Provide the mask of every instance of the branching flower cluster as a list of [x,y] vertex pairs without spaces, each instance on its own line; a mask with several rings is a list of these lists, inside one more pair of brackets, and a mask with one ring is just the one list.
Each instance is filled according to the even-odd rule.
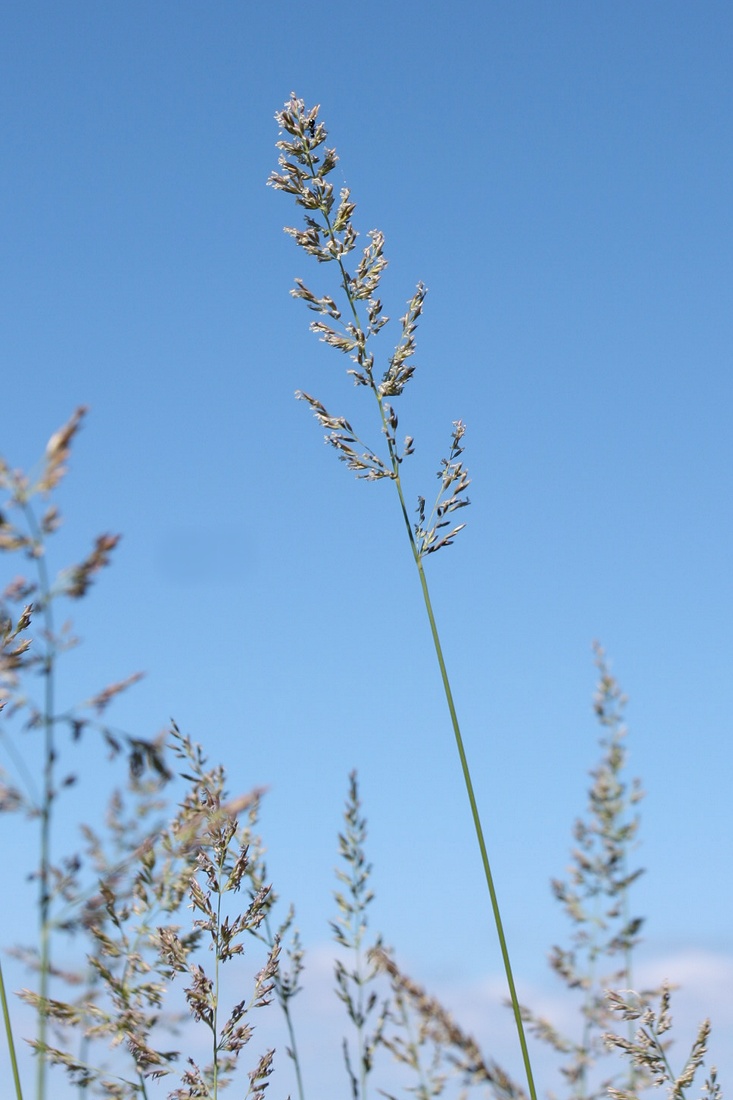
[[[698,1029],[689,1054],[681,1071],[677,1074],[672,1070],[668,1055],[669,1041],[662,1038],[672,1027],[670,987],[665,983],[659,995],[659,1006],[655,1010],[648,996],[641,996],[631,991],[613,991],[608,993],[608,1003],[613,1013],[637,1027],[630,1039],[611,1032],[604,1036],[609,1048],[619,1050],[639,1072],[639,1077],[657,1088],[664,1087],[669,1100],[685,1100],[686,1092],[693,1084],[698,1071],[704,1063],[711,1026],[708,1019],[704,1020]],[[713,1066],[702,1088],[703,1100],[722,1100],[722,1091],[717,1079],[717,1070]],[[613,1100],[638,1100],[638,1090],[609,1088],[609,1094]]]
[[[50,579],[46,543],[62,521],[56,505],[46,503],[38,520],[35,497],[48,498],[66,473],[72,442],[86,411],[80,408],[50,440],[37,475],[27,475],[0,462],[0,553],[21,555],[30,568],[30,576],[16,576],[0,596],[0,745],[12,768],[0,772],[0,812],[22,811],[39,829],[38,897],[39,943],[13,952],[36,977],[36,988],[23,990],[20,997],[35,1010],[39,1028],[30,1045],[36,1054],[36,1097],[46,1100],[49,1067],[60,1066],[74,1086],[116,1100],[150,1096],[151,1085],[179,1072],[180,1049],[170,1049],[169,1031],[187,1021],[208,1031],[210,1057],[201,1065],[191,1056],[169,1098],[215,1097],[232,1080],[238,1057],[252,1035],[251,1012],[268,1005],[278,980],[279,936],[259,934],[274,900],[261,863],[262,845],[255,832],[261,791],[228,798],[223,767],[209,767],[201,749],[176,729],[147,739],[122,732],[105,722],[107,708],[140,674],[114,682],[69,711],[58,711],[55,704],[59,656],[75,641],[68,630],[56,631],[54,613],[61,601],[83,599],[119,539],[100,535],[88,556]],[[59,800],[78,780],[64,766],[64,731],[75,742],[88,731],[98,731],[113,758],[124,753],[128,762],[126,791],[113,790],[104,829],[82,824],[80,851],[51,860],[51,843]],[[221,968],[242,956],[247,936],[267,943],[250,995],[222,1011]],[[249,1073],[249,1097],[261,1100],[272,1068],[272,1051],[265,1051]],[[60,933],[83,945],[82,965],[61,968],[55,960]],[[17,1098],[21,1088],[2,969],[0,991]],[[28,764],[19,731],[42,738],[33,752],[41,767]],[[171,814],[169,787],[182,767],[183,797]],[[231,901],[240,891],[250,898],[243,904]],[[34,696],[39,674],[43,691]],[[184,987],[173,1002],[175,985]]]
[[[636,808],[643,795],[638,779],[628,783],[625,777],[626,756],[624,714],[625,697],[609,669],[602,650],[596,646],[596,663],[600,674],[593,708],[601,727],[602,760],[591,773],[587,816],[576,821],[573,832],[575,841],[568,881],[552,880],[552,890],[574,928],[570,948],[553,947],[549,964],[565,985],[581,994],[581,1029],[578,1038],[560,1034],[550,1021],[524,1010],[532,1031],[544,1042],[567,1057],[560,1070],[577,1100],[603,1100],[611,1084],[619,1084],[615,1075],[604,1078],[593,1072],[607,1052],[603,1037],[611,1018],[605,989],[632,984],[632,952],[638,941],[643,920],[629,915],[629,890],[643,870],[629,868],[629,855],[637,836],[639,820]],[[628,1086],[639,1087],[638,1073],[633,1068],[625,1076]]]
[[[40,701],[19,691],[20,675],[38,671],[47,684],[58,656],[78,644],[67,625],[54,629],[54,607],[67,598],[75,601],[86,596],[97,574],[111,563],[111,555],[121,536],[107,533],[97,536],[91,551],[80,561],[62,570],[54,582],[49,578],[46,561],[48,540],[59,528],[63,519],[55,503],[45,503],[39,518],[35,510],[36,498],[46,501],[67,474],[72,443],[88,411],[82,405],[49,440],[38,472],[30,475],[14,469],[0,456],[0,493],[5,494],[0,514],[0,552],[20,554],[27,562],[30,575],[17,575],[0,594],[0,710],[13,701],[6,718],[20,710],[26,711],[26,729],[66,725],[76,741],[88,727],[96,730],[114,753],[135,747],[116,738],[113,729],[101,722],[101,716],[112,700],[142,677],[139,672],[103,689],[71,711],[51,715],[46,713],[46,699]],[[31,812],[40,812],[39,804],[29,804],[30,790],[15,792],[19,803]],[[32,644],[30,627],[33,619],[36,626]],[[64,785],[71,786],[74,781],[66,776]]]
[[358,386],[369,388],[376,400],[386,447],[385,456],[363,441],[346,418],[332,415],[317,398],[301,390],[295,395],[308,404],[320,425],[326,430],[326,442],[337,450],[340,459],[360,478],[371,481],[389,479],[395,482],[416,560],[449,544],[465,525],[460,524],[447,531],[449,514],[470,503],[466,494],[470,480],[459,459],[465,426],[459,421],[454,424],[449,458],[441,461],[439,497],[426,520],[424,497],[418,498],[418,522],[411,524],[406,510],[399,470],[404,459],[414,452],[414,439],[408,435],[398,444],[398,416],[392,401],[400,396],[414,372],[415,334],[427,288],[420,282],[401,319],[401,336],[381,375],[376,370],[371,341],[387,323],[378,294],[381,276],[386,266],[383,233],[372,229],[359,259],[351,263],[358,237],[351,218],[356,208],[346,187],[337,198],[328,177],[339,160],[334,149],[326,147],[327,131],[318,118],[318,106],[309,110],[294,94],[275,118],[287,136],[278,141],[280,171],[271,173],[268,184],[295,197],[296,204],[304,209],[305,229],[289,227],[285,230],[305,252],[321,263],[335,263],[344,300],[341,306],[328,294],[318,296],[299,279],[291,293],[324,319],[312,321],[311,330],[330,346],[349,355],[354,365],[347,372]]
[[498,1100],[526,1100],[526,1094],[495,1061],[484,1056],[476,1040],[461,1027],[441,1003],[401,970],[393,956],[380,946],[371,951],[371,957],[378,969],[389,976],[392,995],[387,1019],[392,1028],[386,1028],[382,1041],[397,1062],[409,1068],[419,1083],[412,1090],[419,1100],[430,1100],[443,1094],[451,1082],[457,1079],[462,1089],[461,1096],[467,1096],[470,1090],[480,1090]]
[[349,792],[344,813],[344,830],[339,836],[340,857],[346,868],[337,870],[337,876],[342,888],[334,892],[339,914],[331,926],[335,942],[349,953],[353,961],[349,968],[340,958],[335,963],[336,993],[345,1006],[356,1033],[357,1051],[354,1059],[347,1039],[343,1039],[343,1054],[354,1100],[366,1100],[368,1079],[373,1069],[375,1053],[382,1042],[386,1015],[386,1003],[379,1008],[379,997],[374,984],[378,969],[370,954],[382,947],[380,938],[369,948],[365,941],[368,924],[368,909],[374,897],[369,885],[371,867],[365,856],[366,822],[361,813],[356,773],[350,775]]

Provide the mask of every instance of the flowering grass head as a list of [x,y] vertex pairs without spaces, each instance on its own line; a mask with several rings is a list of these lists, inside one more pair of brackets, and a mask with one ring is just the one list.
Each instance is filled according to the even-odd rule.
[[320,316],[309,327],[324,343],[350,356],[352,364],[346,371],[357,386],[370,389],[376,401],[385,445],[380,448],[365,443],[346,417],[332,415],[317,397],[300,390],[295,395],[307,403],[326,434],[325,439],[357,477],[370,481],[386,479],[395,481],[414,553],[417,559],[450,544],[465,524],[451,525],[450,514],[469,503],[467,493],[469,478],[460,458],[465,427],[461,421],[454,422],[449,457],[442,460],[437,475],[441,485],[431,512],[426,513],[425,496],[418,497],[417,522],[411,523],[405,505],[399,469],[406,458],[414,453],[414,438],[408,434],[398,443],[398,416],[394,404],[415,372],[415,335],[427,290],[420,281],[400,320],[401,330],[397,344],[381,372],[377,369],[371,341],[390,320],[384,313],[379,293],[381,276],[388,262],[384,255],[384,235],[379,230],[370,230],[360,256],[354,255],[359,235],[352,222],[356,206],[347,187],[342,189],[337,199],[328,177],[339,160],[335,149],[325,146],[328,134],[318,117],[319,107],[309,109],[294,94],[275,118],[285,136],[278,141],[280,171],[271,173],[268,184],[293,196],[304,212],[304,228],[286,227],[286,231],[304,251],[322,264],[331,263],[337,266],[340,303],[329,294],[317,295],[299,278],[291,294]]

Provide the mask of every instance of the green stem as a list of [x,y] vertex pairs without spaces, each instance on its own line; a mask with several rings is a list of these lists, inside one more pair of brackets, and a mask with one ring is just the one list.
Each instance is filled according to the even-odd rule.
[[[624,982],[627,989],[634,989],[633,972],[633,946],[627,937],[624,949]],[[629,1092],[636,1092],[637,1084],[641,1079],[641,1074],[633,1061],[629,1060],[627,1085]],[[622,916],[624,928],[628,928],[630,919],[629,890],[628,882],[624,887],[622,899]],[[621,866],[624,882],[627,882],[628,874],[627,851],[625,847],[622,854]],[[627,1026],[627,1039],[633,1043],[635,1031],[635,1024],[630,1019]]]
[[[124,934],[124,946],[127,956],[122,972],[119,985],[119,994],[126,1011],[132,1007],[131,999],[128,987],[128,976],[132,971],[131,958],[138,956],[143,934],[140,928],[131,944]],[[143,1100],[148,1100],[148,1093],[145,1076],[140,1066],[135,1062],[135,1069],[138,1080],[139,1094]]]
[[[290,1058],[294,1065],[299,1100],[305,1100],[305,1091],[297,1045],[295,1029],[289,1006],[289,997],[284,995],[278,969],[275,979],[275,987],[279,1003],[284,1015],[288,1032]],[[265,935],[259,937],[272,953],[275,946],[275,938],[273,934],[268,913],[264,919]]]
[[0,1004],[1,1004],[6,1035],[12,1070],[15,1093],[17,1100],[22,1100],[22,1092],[11,1023],[9,1008],[6,993],[2,968],[0,963]]
[[364,1010],[364,990],[362,978],[361,936],[357,926],[356,961],[356,971],[359,977],[357,1009],[359,1022],[357,1028],[360,1064],[360,1100],[367,1100],[366,1048],[364,1030],[365,1015]]
[[531,1100],[537,1100],[528,1048],[507,945],[496,892],[469,768],[436,623],[421,559],[416,559],[423,595],[452,724],[467,794],[479,847],[504,967]]
[[46,639],[46,650],[43,663],[44,691],[43,721],[44,743],[43,786],[41,810],[40,863],[39,874],[39,985],[38,1056],[36,1082],[36,1100],[45,1100],[46,1092],[47,1061],[46,1057],[49,985],[51,965],[51,894],[50,879],[52,816],[55,764],[54,728],[55,664],[56,649],[52,608],[52,598],[42,532],[37,523],[32,508],[25,502],[23,509],[35,547],[40,596]]
[[[485,878],[489,893],[494,921],[498,938],[530,1096],[532,1100],[537,1098],[525,1032],[498,901],[472,780],[441,644],[421,555],[416,544],[403,493],[399,470],[399,460],[387,434],[395,482],[401,508],[418,574],[451,721],[483,867]],[[378,402],[383,425],[387,428],[382,399],[375,386],[371,386]]]
[[[667,1052],[671,1043],[662,1041],[661,1036],[658,1030],[658,1019],[649,1027],[657,1052],[665,1068],[667,1074],[668,1080],[671,1085],[675,1083],[677,1076],[675,1072],[672,1068],[668,1059]],[[686,1100],[686,1092],[684,1088],[679,1087],[675,1087],[672,1094],[679,1097],[682,1100]]]
[[217,869],[217,907],[214,950],[215,959],[214,968],[214,985],[212,1011],[213,1080],[213,1098],[217,1100],[218,1094],[219,1063],[218,1028],[218,1013],[220,982],[221,933],[222,891],[222,883],[226,853],[224,852],[220,857]]
[[372,389],[376,398],[388,443],[393,472],[393,480],[397,490],[402,514],[418,574],[451,721],[481,858],[496,930],[498,938],[530,1096],[531,1100],[537,1100],[537,1097],[519,1002],[517,994],[497,896],[469,767],[437,626],[432,606],[427,579],[423,568],[422,557],[415,540],[404,497],[399,470],[399,460],[389,436],[382,398],[373,382]]
[[299,1100],[305,1100],[305,1093],[297,1047],[294,1026],[287,1002],[282,1005],[288,1032],[290,1048],[294,1065],[299,1098]]

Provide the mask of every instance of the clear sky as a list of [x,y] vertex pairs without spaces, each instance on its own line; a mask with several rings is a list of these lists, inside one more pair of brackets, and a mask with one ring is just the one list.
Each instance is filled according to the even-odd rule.
[[[26,2],[5,7],[0,55],[3,138],[0,451],[16,465],[29,464],[79,403],[91,406],[61,501],[67,520],[56,565],[79,556],[101,530],[124,534],[115,562],[77,612],[86,645],[67,660],[63,695],[78,699],[139,668],[148,676],[114,711],[119,725],[147,736],[174,718],[230,769],[232,790],[269,785],[262,825],[278,892],[296,902],[314,982],[324,988],[336,836],[350,768],[359,768],[375,872],[374,922],[417,978],[467,1010],[492,1055],[517,1065],[501,1012],[500,963],[416,577],[391,485],[357,483],[321,442],[321,431],[292,393],[300,387],[372,427],[373,410],[345,379],[346,361],[307,333],[308,312],[287,294],[295,276],[333,294],[332,273],[310,262],[281,231],[299,218],[288,198],[264,186],[276,163],[274,114],[293,90],[321,112],[341,159],[332,180],[351,187],[357,228],[386,232],[385,312],[397,318],[420,278],[430,288],[418,334],[418,370],[400,405],[401,424],[418,446],[407,475],[412,500],[430,485],[455,419],[464,418],[472,503],[457,544],[427,562],[521,989],[546,1007],[558,993],[544,955],[566,931],[547,884],[567,866],[571,829],[596,758],[591,641],[600,639],[629,698],[631,770],[647,787],[639,862],[648,868],[632,903],[648,920],[641,958],[648,973],[685,983],[679,1018],[687,1029],[709,1011],[717,1064],[733,1078],[732,802],[733,530],[730,507],[733,315],[733,10],[728,2],[445,2],[372,5],[204,2]],[[19,938],[18,903],[2,902],[3,944]],[[16,822],[0,821],[0,838],[29,866]],[[329,1057],[340,1079],[338,1030]]]

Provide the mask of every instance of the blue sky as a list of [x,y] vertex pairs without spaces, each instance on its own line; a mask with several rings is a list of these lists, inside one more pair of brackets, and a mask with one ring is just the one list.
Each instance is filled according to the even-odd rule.
[[[114,711],[119,725],[147,735],[174,718],[230,769],[232,789],[269,785],[262,824],[279,893],[295,900],[305,940],[319,960],[326,948],[336,837],[349,769],[359,768],[375,869],[375,921],[418,978],[492,1019],[500,965],[418,586],[391,486],[358,484],[322,444],[320,430],[292,393],[300,387],[367,425],[373,411],[348,384],[342,360],[307,332],[308,312],[287,295],[296,275],[321,292],[335,289],[281,231],[299,218],[288,198],[264,187],[276,163],[274,114],[291,92],[317,103],[341,159],[332,180],[352,189],[358,229],[382,228],[390,265],[382,286],[386,313],[399,317],[419,278],[430,288],[418,334],[418,370],[400,405],[401,425],[418,443],[407,477],[411,500],[429,487],[455,418],[464,418],[472,503],[457,544],[428,561],[432,591],[492,853],[520,987],[553,997],[545,952],[565,931],[547,883],[566,868],[571,825],[583,806],[587,772],[596,760],[591,641],[601,640],[629,697],[631,769],[646,785],[636,909],[648,917],[643,965],[679,972],[717,1025],[712,1047],[720,1067],[733,1072],[729,998],[713,978],[733,968],[730,713],[733,530],[728,491],[732,458],[732,13],[729,4],[644,3],[394,3],[381,9],[325,4],[47,3],[28,2],[5,11],[0,71],[3,114],[0,451],[18,466],[30,464],[77,404],[91,406],[60,501],[68,521],[57,542],[58,566],[76,558],[100,530],[123,533],[115,564],[76,611],[86,646],[68,657],[62,692],[71,701],[139,668],[148,676]],[[5,905],[3,943],[19,935]],[[109,781],[101,763],[90,785]]]

